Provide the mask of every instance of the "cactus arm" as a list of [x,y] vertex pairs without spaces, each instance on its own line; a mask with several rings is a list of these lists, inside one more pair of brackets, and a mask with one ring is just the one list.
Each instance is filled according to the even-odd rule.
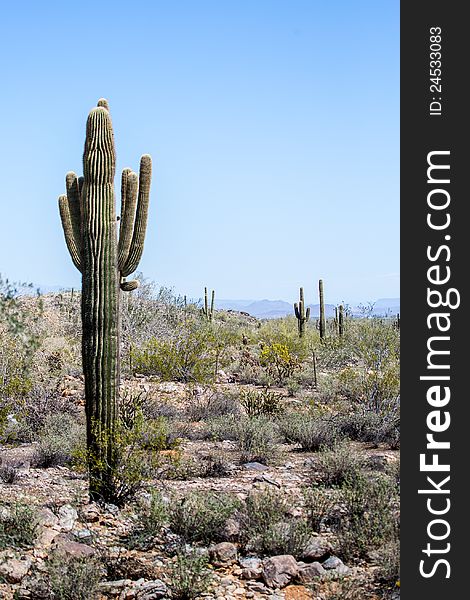
[[211,299],[211,300],[210,316],[211,320],[214,312],[215,298],[215,290],[212,290]]
[[140,162],[139,183],[138,200],[133,235],[128,257],[126,262],[121,271],[122,276],[125,277],[135,271],[141,258],[143,251],[145,235],[148,217],[148,210],[152,165],[150,155],[143,155]]
[[294,310],[296,318],[300,320],[301,318],[300,312],[299,310],[299,306],[296,302],[294,305]]
[[123,278],[120,284],[120,289],[123,291],[128,292],[132,291],[136,289],[140,286],[140,281],[136,280],[127,281]]
[[80,221],[78,221],[78,227],[75,220],[77,215],[76,207],[71,208],[69,197],[65,195],[61,195],[59,198],[59,210],[66,244],[75,267],[82,272],[81,242],[81,238],[79,234],[80,230]]
[[306,310],[305,320],[308,321],[309,321],[310,315],[310,308],[309,306]]
[[122,270],[129,256],[129,252],[132,240],[137,199],[137,193],[138,181],[137,174],[128,169],[124,169],[122,174],[121,195],[121,214],[120,229],[118,249],[118,269]]

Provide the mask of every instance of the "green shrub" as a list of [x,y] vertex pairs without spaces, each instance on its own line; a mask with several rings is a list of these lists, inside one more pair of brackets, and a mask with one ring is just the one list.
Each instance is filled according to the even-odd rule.
[[400,545],[399,540],[395,539],[381,547],[376,553],[376,561],[379,566],[376,576],[381,583],[390,588],[396,588],[400,580]]
[[214,331],[207,325],[188,323],[185,327],[181,326],[169,339],[152,338],[140,348],[132,348],[131,357],[134,372],[157,376],[165,381],[197,382],[204,383],[213,381],[217,367],[216,362],[220,367],[220,352],[217,346]]
[[395,485],[387,477],[377,477],[370,480],[363,476],[354,478],[352,482],[343,489],[343,498],[347,515],[340,526],[339,537],[342,555],[347,559],[354,557],[365,558],[370,550],[374,550],[390,542],[397,540],[399,527],[397,514],[398,498]]
[[278,445],[280,441],[279,431],[277,425],[267,418],[262,416],[254,417],[246,417],[236,418],[233,416],[230,417],[215,419],[208,423],[208,436],[216,441],[230,440],[234,441],[241,452],[241,462],[248,462],[255,461],[267,464],[272,461],[278,452]]
[[98,585],[101,578],[101,567],[97,560],[92,558],[70,558],[66,559],[62,558],[52,558],[47,565],[47,569],[50,588],[54,599],[61,600],[93,600],[98,597]]
[[137,521],[129,535],[128,541],[130,546],[133,547],[143,544],[151,544],[160,533],[163,527],[168,524],[169,516],[168,504],[164,499],[161,493],[154,489],[151,494],[149,502],[144,504],[142,503],[138,506],[137,515]]
[[241,412],[238,400],[236,394],[228,392],[221,392],[215,389],[208,388],[201,391],[199,386],[195,387],[190,387],[186,391],[185,412],[188,419],[195,422],[204,421],[223,416],[230,415],[239,415]]
[[273,523],[266,523],[263,531],[249,541],[249,548],[259,554],[267,556],[286,555],[291,555],[298,559],[302,556],[312,535],[312,530],[305,519],[295,519],[291,517],[284,521],[280,521]]
[[360,476],[361,470],[364,466],[364,462],[352,449],[348,444],[342,443],[330,449],[323,449],[318,453],[316,466],[320,472],[321,482],[326,486],[331,487],[336,486],[340,487],[347,483],[351,483]]
[[303,451],[317,451],[321,448],[329,448],[334,446],[337,441],[337,430],[333,421],[325,418],[318,417],[296,413],[291,413],[279,421],[279,426],[281,433],[287,443],[298,444]]
[[[131,430],[126,427],[119,421],[112,437],[112,442],[116,457],[113,469],[109,470],[107,479],[108,495],[117,506],[121,506],[135,497],[137,493],[145,484],[147,480],[155,476],[156,472],[162,461],[160,454],[162,450],[177,449],[180,441],[173,438],[169,430],[167,421],[163,418],[152,421],[146,420],[140,411],[135,419]],[[74,458],[76,467],[84,469],[98,460],[91,449],[80,453],[76,453]],[[99,443],[106,447],[110,443],[108,435],[98,429],[96,435]]]
[[255,416],[266,415],[270,416],[279,415],[284,409],[283,405],[284,395],[265,388],[262,390],[255,390],[251,389],[245,390],[241,390],[240,397],[240,403],[247,415],[251,417]]
[[23,548],[33,545],[37,534],[38,520],[36,510],[29,505],[17,502],[10,504],[0,503],[0,548],[17,547]]
[[300,369],[300,362],[296,355],[293,354],[285,344],[271,343],[262,347],[260,355],[260,363],[266,370],[277,382],[281,384],[287,379],[291,378],[298,369]]
[[75,420],[71,415],[64,413],[57,414],[51,414],[46,417],[43,427],[39,434],[39,443],[34,453],[33,462],[37,467],[46,468],[59,465],[63,466],[71,463],[76,453],[81,451],[85,445],[85,428]]
[[316,532],[320,532],[323,524],[327,524],[331,516],[334,508],[339,502],[339,497],[335,490],[326,490],[323,488],[308,488],[303,491],[304,501],[304,505],[307,521],[312,530]]
[[190,553],[178,553],[169,574],[171,593],[171,597],[176,600],[191,600],[208,591],[213,576],[207,567],[209,559],[205,556],[196,552]]
[[169,509],[169,524],[172,531],[181,536],[186,542],[199,542],[208,543],[222,540],[224,526],[228,518],[237,510],[239,503],[234,497],[228,494],[222,494],[194,491],[179,497],[172,497]]

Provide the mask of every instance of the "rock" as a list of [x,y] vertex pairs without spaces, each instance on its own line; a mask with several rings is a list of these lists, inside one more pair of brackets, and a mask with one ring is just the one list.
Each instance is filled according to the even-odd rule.
[[0,562],[0,578],[4,578],[8,582],[13,584],[21,582],[28,572],[31,566],[32,562],[30,558],[28,558],[21,560],[15,558],[11,558]]
[[36,545],[40,548],[48,548],[59,534],[58,530],[43,526],[39,528]]
[[80,514],[82,521],[87,523],[98,522],[100,519],[100,511],[97,505],[92,503],[81,508]]
[[294,557],[290,555],[281,555],[265,559],[262,564],[262,576],[267,586],[273,588],[277,587],[281,588],[286,586],[294,578],[298,575],[299,569],[296,561]]
[[332,546],[330,542],[327,538],[320,536],[313,536],[308,542],[304,551],[301,557],[304,560],[308,562],[319,561],[328,557],[332,550]]
[[230,564],[237,561],[237,547],[233,543],[227,542],[221,542],[209,548],[209,553],[212,563],[216,566],[221,566],[225,565]]
[[350,568],[345,565],[342,560],[335,556],[332,556],[322,563],[323,568],[329,570],[333,570],[342,575],[346,575],[350,572]]
[[58,511],[58,524],[61,529],[67,531],[71,531],[73,528],[78,517],[77,510],[70,505],[67,504],[60,507]]
[[260,471],[264,471],[268,469],[268,467],[258,462],[249,462],[244,464],[243,463],[243,468],[249,470]]
[[285,600],[311,600],[314,598],[313,593],[304,586],[296,585],[290,585],[283,590]]
[[49,508],[43,507],[38,513],[38,517],[39,525],[46,527],[59,527],[59,519]]
[[111,503],[106,503],[105,505],[104,503],[104,508],[106,511],[107,512],[114,516],[117,516],[119,513],[119,508],[115,505]]
[[60,534],[56,539],[54,544],[53,551],[55,554],[65,558],[90,558],[96,555],[96,550],[88,545],[70,540],[66,535]]
[[242,568],[241,577],[244,579],[257,579],[261,577],[262,573],[262,562],[260,558],[254,557],[248,557],[239,560],[239,564]]
[[317,578],[322,576],[326,574],[326,572],[322,565],[318,562],[315,562],[307,564],[303,563],[298,563],[299,568],[299,572],[297,578],[302,583],[308,583]]
[[92,532],[88,529],[84,528],[86,529],[81,529],[74,532],[74,536],[79,540],[84,541],[93,539],[92,538]]
[[152,581],[145,581],[138,583],[134,586],[134,590],[138,599],[141,600],[155,600],[161,598],[167,597],[167,587],[163,581],[157,579]]
[[223,528],[223,538],[235,540],[240,536],[240,530],[241,526],[239,521],[233,518],[227,519]]

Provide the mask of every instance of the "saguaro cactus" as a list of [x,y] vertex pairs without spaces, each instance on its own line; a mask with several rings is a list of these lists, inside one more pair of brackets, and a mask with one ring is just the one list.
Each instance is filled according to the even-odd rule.
[[319,291],[320,313],[319,325],[320,333],[320,338],[323,339],[325,338],[326,329],[325,312],[324,295],[323,284],[323,280],[319,280]]
[[296,318],[297,318],[298,326],[299,337],[303,337],[305,330],[305,326],[309,319],[310,315],[310,310],[309,306],[305,311],[304,300],[304,292],[302,286],[300,289],[300,298],[299,303],[294,303],[294,310]]
[[213,318],[214,313],[215,295],[215,290],[212,290],[211,295],[211,302],[210,307],[209,309],[208,300],[208,292],[207,287],[205,287],[204,292],[204,307],[201,309],[203,314],[207,320],[207,321],[211,322]]
[[338,322],[338,332],[341,337],[344,333],[344,309],[342,303],[339,307]]
[[139,177],[129,168],[122,172],[120,229],[118,241],[114,186],[115,166],[115,151],[113,130],[107,101],[102,98],[88,116],[83,161],[84,176],[79,178],[71,171],[66,176],[66,195],[59,196],[59,207],[66,243],[73,262],[82,274],[82,357],[85,385],[87,431],[87,445],[89,453],[90,497],[94,500],[112,500],[113,491],[110,484],[116,464],[116,453],[113,441],[118,414],[118,403],[120,372],[120,329],[119,316],[120,292],[132,290],[139,286],[137,281],[126,281],[126,277],[135,271],[142,255],[147,222],[151,173],[151,159],[149,155],[141,156]]

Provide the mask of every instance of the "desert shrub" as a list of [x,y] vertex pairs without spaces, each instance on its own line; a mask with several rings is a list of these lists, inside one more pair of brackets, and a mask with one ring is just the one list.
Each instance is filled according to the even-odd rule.
[[266,370],[277,382],[281,384],[287,379],[291,378],[300,367],[300,363],[298,357],[291,352],[286,344],[272,343],[262,347],[260,355],[260,363]]
[[0,550],[11,546],[23,548],[33,545],[37,534],[38,520],[36,510],[29,505],[17,502],[12,504],[0,503]]
[[328,523],[332,515],[333,510],[338,503],[340,499],[337,492],[333,490],[327,490],[323,488],[308,488],[303,491],[304,501],[304,508],[307,521],[312,530],[319,533],[324,525]]
[[399,541],[395,539],[381,547],[376,552],[376,561],[379,566],[376,576],[381,583],[393,589],[399,584],[400,578],[400,546]]
[[257,333],[258,340],[263,346],[278,345],[283,346],[288,350],[289,354],[294,355],[300,361],[305,360],[308,354],[308,345],[317,343],[319,339],[319,334],[312,328],[307,325],[306,331],[304,336],[301,340],[298,335],[298,329],[297,320],[293,315],[280,319],[272,319],[262,323]]
[[240,403],[246,413],[249,417],[264,415],[278,415],[284,410],[283,401],[284,395],[265,388],[262,390],[255,390],[251,389],[245,390],[241,390],[240,397]]
[[236,394],[229,392],[221,392],[215,389],[207,388],[202,390],[198,387],[190,387],[186,392],[185,412],[188,419],[195,422],[202,421],[206,421],[213,418],[228,415],[236,415],[241,413]]
[[172,531],[181,536],[186,542],[198,542],[209,543],[215,541],[222,541],[223,529],[228,518],[237,510],[239,503],[234,497],[228,494],[222,494],[194,491],[179,497],[172,497],[169,509],[169,524]]
[[211,454],[198,456],[200,467],[200,472],[199,477],[209,478],[224,477],[229,476],[231,471],[228,463],[221,454],[214,453],[209,453]]
[[127,539],[128,545],[132,547],[151,544],[160,533],[162,528],[167,525],[169,517],[168,510],[168,502],[163,497],[160,491],[154,489],[151,494],[148,502],[138,504],[137,513],[137,519]]
[[7,463],[5,464],[2,463],[0,466],[0,481],[6,484],[13,484],[17,482],[18,478],[18,470],[13,466]]
[[273,460],[277,454],[280,437],[277,425],[266,417],[262,416],[256,417],[242,417],[236,418],[232,416],[231,418],[221,418],[212,420],[208,424],[208,436],[215,441],[231,440],[235,442],[241,454],[240,458],[242,462],[248,462],[255,461],[266,464]]
[[178,553],[169,573],[169,584],[171,591],[171,597],[177,600],[192,600],[207,591],[212,579],[212,575],[207,567],[208,563],[208,557],[193,551],[189,553],[182,552]]
[[399,448],[400,442],[400,418],[398,412],[380,413],[372,412],[365,409],[360,409],[350,413],[341,413],[336,416],[335,421],[337,429],[341,437],[346,437],[354,441],[359,441],[377,444],[383,443],[389,445],[393,450]]
[[[105,448],[111,443],[115,454],[115,461],[112,467],[108,467],[108,475],[106,483],[108,487],[107,495],[116,506],[121,506],[135,497],[138,491],[142,489],[148,479],[155,476],[157,469],[161,463],[160,453],[164,450],[177,450],[180,441],[172,437],[165,419],[160,419],[152,421],[146,420],[140,411],[135,419],[132,429],[128,429],[119,421],[110,441],[110,434],[97,428],[95,434],[99,445]],[[74,457],[74,463],[77,468],[86,469],[88,466],[91,478],[96,466],[103,466],[98,462],[102,460],[89,449],[80,453],[76,453]]]
[[33,462],[37,467],[44,468],[60,465],[62,466],[71,463],[75,454],[83,449],[85,442],[85,428],[71,416],[65,413],[59,413],[57,414],[51,414],[46,417],[43,427],[39,433],[39,443],[34,453]]
[[266,528],[266,523],[276,523],[284,520],[287,512],[287,505],[285,497],[281,494],[266,487],[265,489],[257,491],[252,491],[247,497],[240,515],[242,535],[242,539],[246,541],[262,533]]
[[351,483],[358,478],[364,465],[364,461],[356,454],[348,444],[340,443],[330,449],[324,449],[318,452],[316,466],[320,473],[321,481],[323,485],[330,487],[336,486],[340,487],[347,483]]
[[399,527],[397,512],[398,498],[394,484],[387,477],[377,477],[370,480],[363,476],[354,478],[343,490],[343,498],[346,510],[346,517],[342,522],[339,529],[339,537],[341,552],[346,559],[353,557],[365,557],[370,550],[376,549],[390,542],[397,540]]
[[298,413],[291,413],[279,421],[279,427],[282,435],[287,443],[298,444],[303,451],[317,451],[321,448],[328,448],[334,446],[338,438],[337,430],[333,421],[329,419],[310,415],[305,415]]
[[250,551],[254,551],[258,554],[269,556],[283,555],[287,554],[299,559],[304,552],[312,535],[312,530],[305,519],[295,519],[291,517],[284,521],[280,521],[266,524],[264,530],[249,542],[249,547]]
[[61,600],[92,600],[96,598],[98,594],[98,585],[101,578],[101,568],[99,563],[96,559],[90,558],[70,558],[66,559],[53,557],[47,564],[47,570],[50,589],[54,599]]
[[132,348],[131,357],[134,372],[157,376],[165,381],[174,381],[207,383],[213,381],[216,374],[216,369],[221,366],[223,350],[219,345],[214,330],[207,324],[190,321],[186,324],[182,325],[168,338],[152,338],[139,348]]

